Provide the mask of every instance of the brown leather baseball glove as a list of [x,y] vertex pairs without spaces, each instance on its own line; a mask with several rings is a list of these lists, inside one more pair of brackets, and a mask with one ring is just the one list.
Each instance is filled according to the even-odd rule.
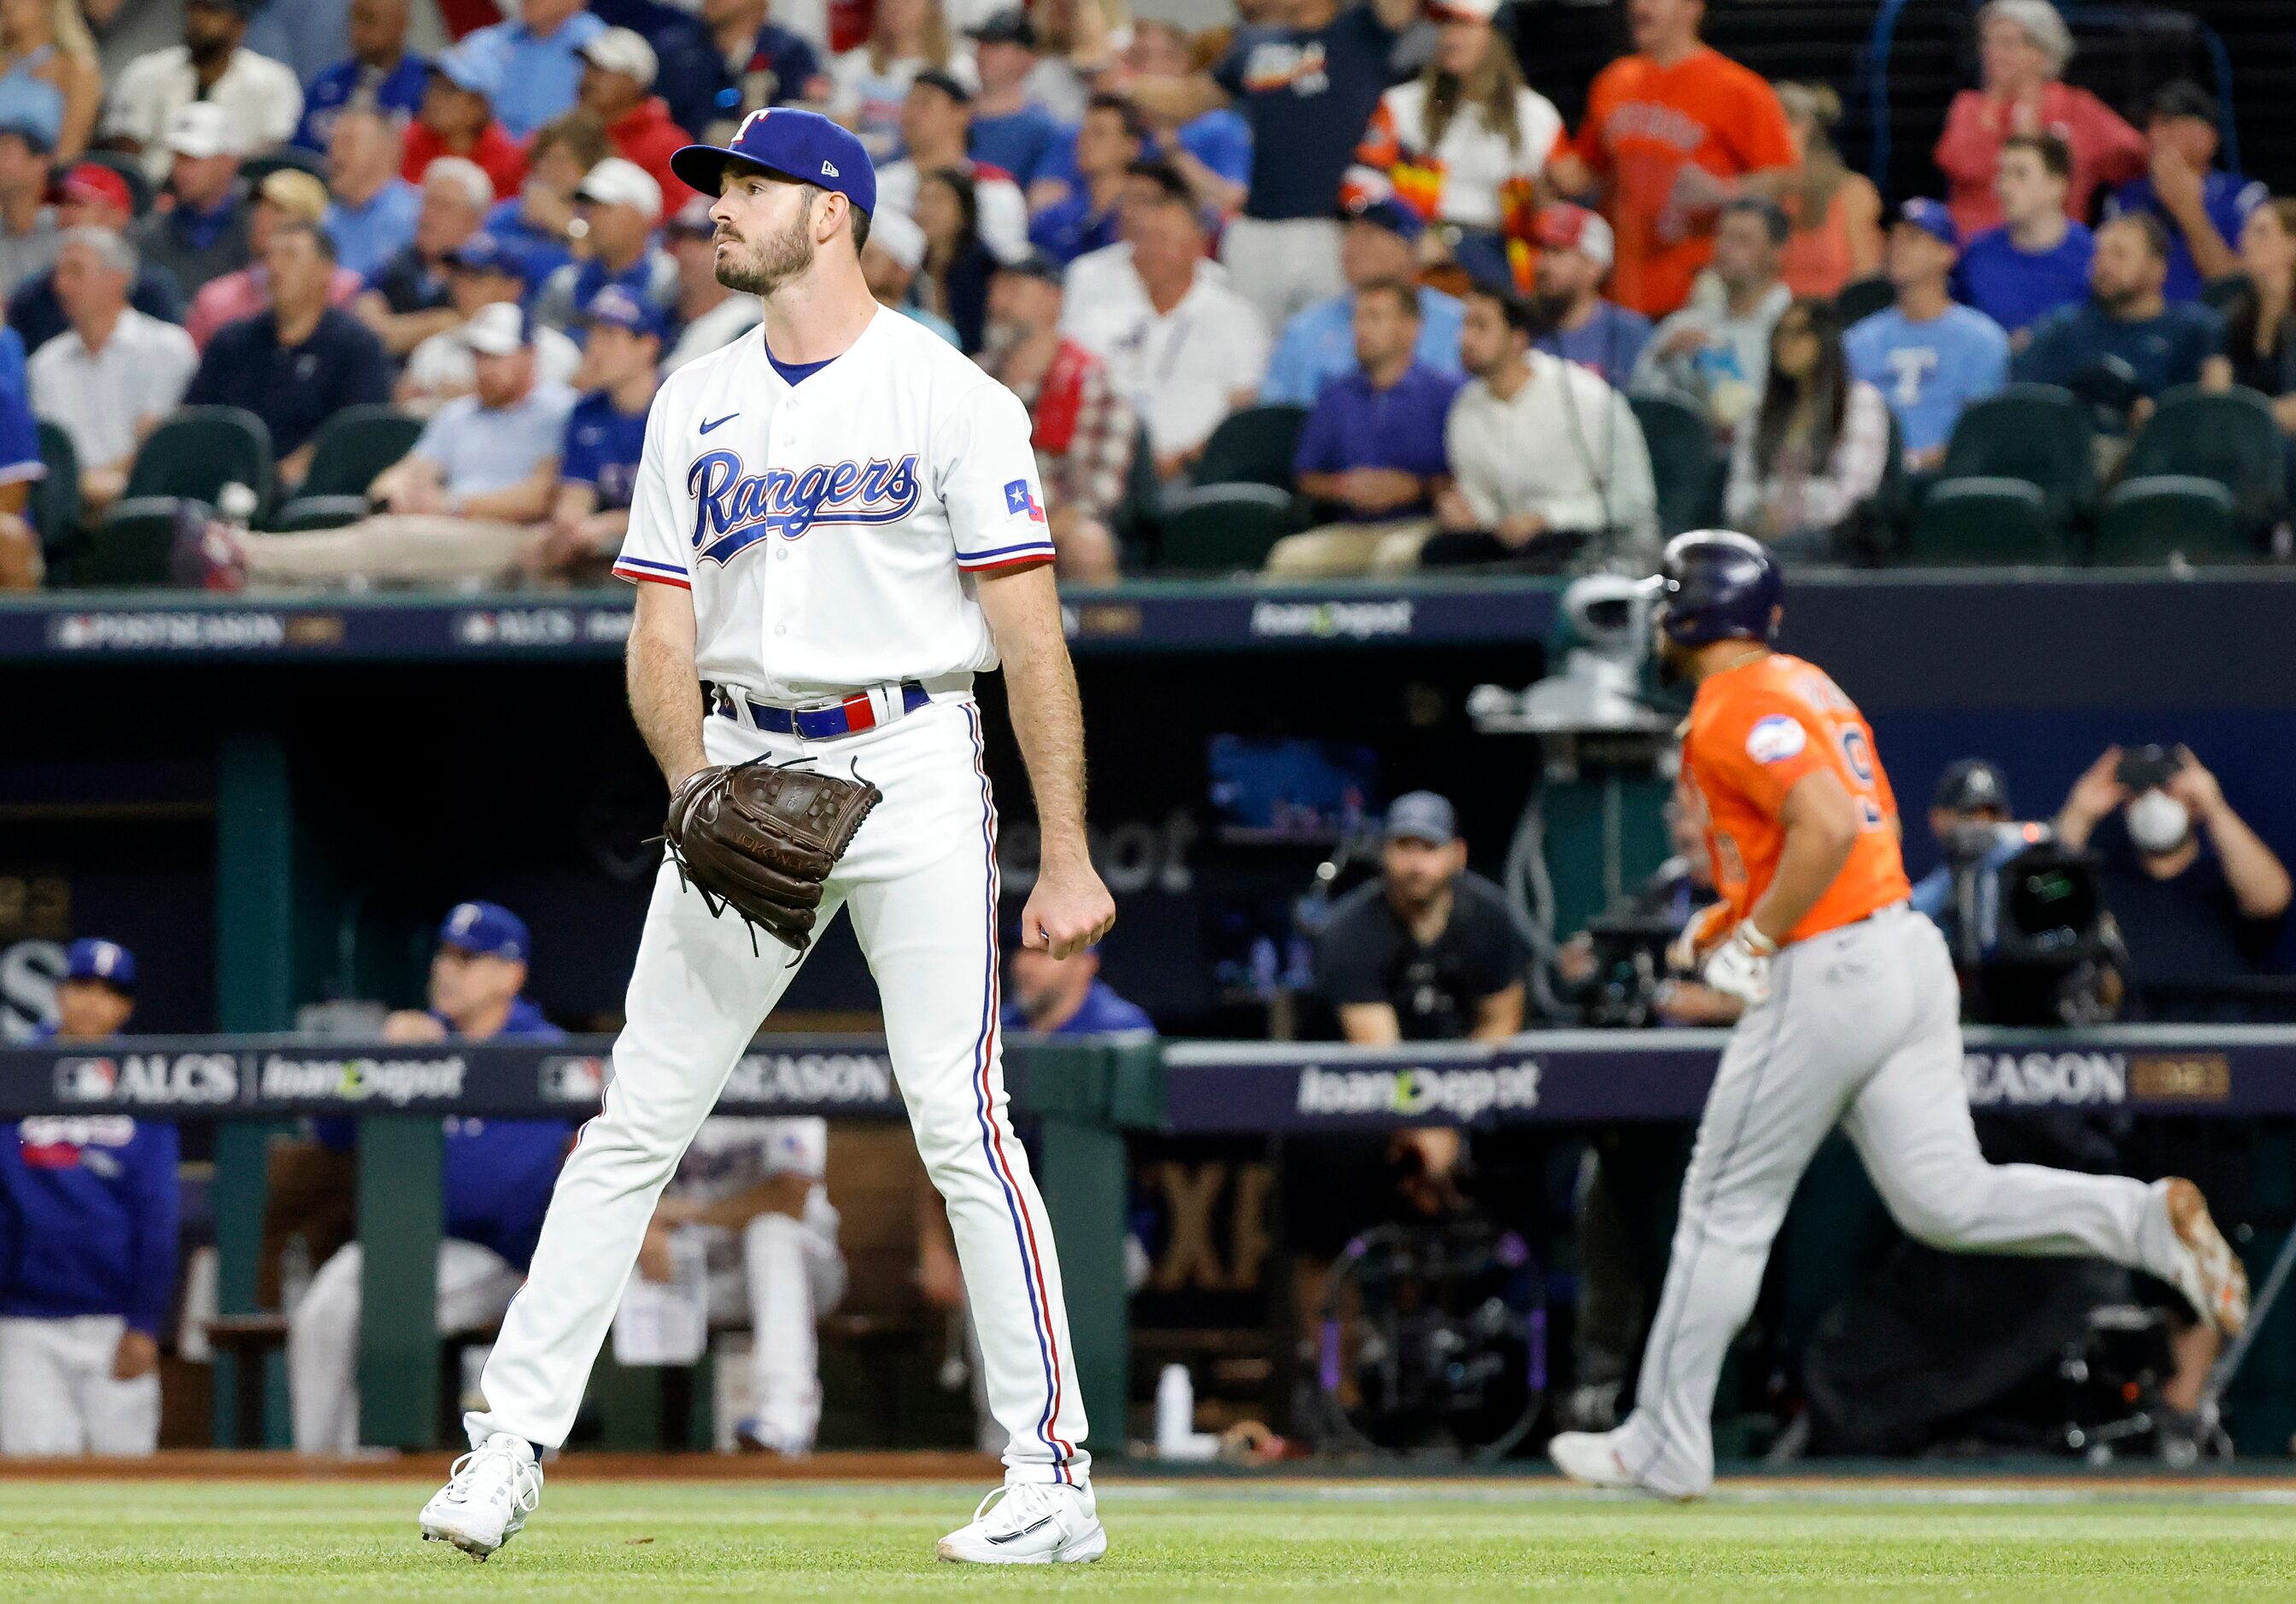
[[664,834],[669,854],[685,881],[700,891],[715,916],[730,907],[747,922],[801,953],[808,946],[826,880],[882,795],[875,786],[802,768],[777,766],[760,757],[737,765],[712,765],[690,775],[671,798]]

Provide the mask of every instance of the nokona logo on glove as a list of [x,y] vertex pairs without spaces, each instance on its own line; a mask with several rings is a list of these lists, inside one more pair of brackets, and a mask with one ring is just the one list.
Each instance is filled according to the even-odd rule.
[[714,917],[730,907],[745,921],[801,953],[809,945],[824,884],[882,794],[872,784],[796,767],[775,766],[760,758],[739,765],[708,767],[687,778],[672,797],[663,837],[683,879],[703,896]]

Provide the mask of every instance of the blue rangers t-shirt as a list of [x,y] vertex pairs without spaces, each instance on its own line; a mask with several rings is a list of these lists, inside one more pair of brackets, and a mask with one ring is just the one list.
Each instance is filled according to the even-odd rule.
[[616,408],[611,393],[602,390],[585,395],[567,416],[561,459],[561,482],[592,486],[597,511],[624,510],[631,504],[635,476],[643,449],[647,413],[626,413]]
[[1997,323],[1967,307],[1951,306],[1939,317],[1915,323],[1893,306],[1858,322],[1843,341],[1852,373],[1880,389],[1898,419],[1906,451],[1924,452],[1946,444],[1961,413],[1970,403],[1997,391],[2006,381],[2009,358],[2008,340]]
[[[2161,224],[2169,241],[2169,271],[2162,294],[2172,302],[2198,300],[2205,285],[2179,224],[2159,200],[2149,175],[2142,176],[2120,187],[2108,200],[2107,217],[2147,210]],[[2226,172],[2211,169],[2203,178],[2202,205],[2214,229],[2227,247],[2237,252],[2248,217],[2270,197],[2266,184]]]
[[1390,61],[1398,39],[1367,3],[1352,5],[1321,29],[1249,28],[1240,31],[1227,55],[1213,70],[1212,78],[1232,97],[1251,132],[1252,160],[1244,216],[1259,220],[1329,218],[1337,207],[1342,176],[1380,97],[1394,79]]
[[2079,223],[2070,223],[2056,246],[2045,252],[2029,252],[2017,248],[2005,225],[1981,233],[1967,242],[1956,270],[1954,299],[1984,314],[2011,335],[2032,326],[2057,307],[2081,304],[2090,296],[2090,271],[2095,245],[2092,231]]

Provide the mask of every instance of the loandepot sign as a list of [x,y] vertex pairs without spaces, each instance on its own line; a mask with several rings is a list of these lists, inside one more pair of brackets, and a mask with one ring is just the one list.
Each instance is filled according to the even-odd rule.
[[1420,1067],[1392,1070],[1328,1070],[1311,1065],[1303,1068],[1297,1088],[1297,1111],[1305,1116],[1445,1115],[1465,1122],[1490,1111],[1527,1111],[1538,1106],[1542,1069],[1532,1061],[1495,1068],[1439,1069]]
[[1971,1106],[1979,1109],[2007,1106],[2081,1107],[2121,1105],[2127,1101],[2128,1076],[2125,1054],[2102,1052],[2030,1052],[2021,1053],[1965,1052],[1962,1066]]

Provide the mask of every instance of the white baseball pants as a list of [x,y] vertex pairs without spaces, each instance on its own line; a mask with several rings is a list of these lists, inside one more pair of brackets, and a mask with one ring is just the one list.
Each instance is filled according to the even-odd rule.
[[156,1451],[160,1415],[160,1388],[157,1369],[131,1381],[115,1380],[111,1374],[126,1322],[119,1316],[84,1316],[57,1319],[0,1318],[0,1456],[149,1455]]
[[1788,947],[1773,962],[1771,1000],[1747,1013],[1734,1029],[1704,1110],[1686,1176],[1664,1286],[1640,1370],[1636,1411],[1611,1438],[1622,1467],[1655,1491],[1683,1497],[1703,1493],[1713,1480],[1710,1420],[1717,1381],[1729,1344],[1752,1311],[1772,1240],[1812,1154],[1838,1123],[1847,1132],[1888,1208],[1907,1233],[1938,1249],[2048,1256],[2089,1255],[2166,1276],[2177,1249],[2162,1190],[2134,1180],[1985,1161],[1976,1139],[1963,1077],[1957,988],[1945,942],[1932,923],[1900,906]]
[[769,1211],[750,1220],[740,1234],[741,1267],[711,1276],[708,1286],[711,1322],[747,1321],[752,1333],[751,1375],[758,1433],[763,1441],[787,1453],[809,1451],[817,1434],[822,1402],[818,1369],[817,1322],[842,1299],[848,1271],[836,1240],[837,1215],[818,1185],[809,1197],[804,1220]]
[[[713,762],[808,759],[828,773],[861,775],[884,793],[826,888],[822,922],[846,907],[881,991],[888,1044],[922,1158],[944,1199],[981,1337],[994,1409],[1009,1431],[1007,1480],[1084,1484],[1090,1464],[1054,1238],[1024,1153],[1010,1125],[1001,1066],[995,809],[983,763],[980,713],[967,698],[938,703],[864,733],[821,742],[767,734],[710,716],[704,746]],[[488,1409],[465,1417],[473,1444],[499,1430],[554,1447],[568,1432],[659,1195],[742,1052],[796,971],[792,955],[732,915],[716,919],[665,862],[644,925],[602,1113],[586,1125],[558,1180],[527,1284],[512,1305],[482,1378]]]
[[[363,1248],[355,1241],[340,1249],[317,1271],[290,1317],[287,1354],[293,1442],[296,1452],[308,1454],[350,1454],[359,1446],[359,1397],[357,1381],[362,1311]],[[437,1264],[437,1327],[441,1337],[484,1330],[500,1319],[521,1282],[517,1270],[493,1250],[474,1242],[452,1238],[440,1240]]]

